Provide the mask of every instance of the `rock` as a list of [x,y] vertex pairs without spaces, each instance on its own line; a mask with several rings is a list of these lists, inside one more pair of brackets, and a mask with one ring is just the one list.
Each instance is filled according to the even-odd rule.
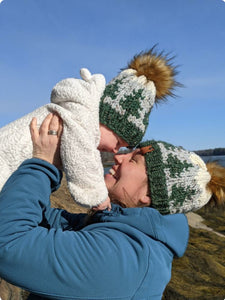
[[225,210],[207,210],[203,208],[197,213],[188,213],[188,219],[190,227],[190,235],[188,247],[184,257],[179,259],[175,259],[173,263],[172,276],[171,280],[165,290],[163,300],[171,299],[188,300],[202,300],[206,299],[211,300],[225,300],[225,238],[224,240],[225,229],[224,223],[225,217]]
[[219,299],[223,300],[225,293],[225,257],[224,238],[218,236],[211,232],[199,229],[190,228],[190,237],[187,250],[183,258],[175,259],[173,263],[172,276],[171,280],[164,293],[164,299],[185,299],[189,300],[194,299]]
[[24,291],[19,288],[12,285],[3,280],[0,279],[0,299],[5,300],[22,300],[27,299],[27,298],[29,294],[28,292]]
[[218,232],[214,230],[212,229],[214,228],[208,227],[205,223],[204,225],[205,220],[199,215],[198,214],[193,212],[188,212],[190,213],[187,213],[188,222],[191,227],[196,228],[203,229],[207,231],[213,232],[217,235],[221,237],[225,238],[225,235]]

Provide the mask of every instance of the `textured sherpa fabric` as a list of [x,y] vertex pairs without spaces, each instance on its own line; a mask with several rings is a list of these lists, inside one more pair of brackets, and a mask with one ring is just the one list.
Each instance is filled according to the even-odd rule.
[[105,125],[126,141],[131,146],[135,146],[140,143],[144,135],[148,125],[150,113],[155,101],[156,91],[155,85],[152,81],[148,82],[145,76],[136,76],[137,71],[132,69],[126,69],[110,81],[105,90],[100,103],[100,122]]
[[151,140],[144,142],[139,145],[145,157],[146,166],[149,185],[149,191],[151,199],[151,206],[163,214],[185,213],[191,211],[199,209],[205,205],[210,199],[212,194],[207,187],[207,185],[211,177],[203,160],[193,152],[188,151],[184,149],[165,142]]
[[97,149],[100,140],[99,121],[99,102],[105,88],[105,79],[103,75],[99,74],[91,75],[87,69],[81,69],[81,75],[84,80],[72,78],[65,79],[56,84],[51,93],[51,103],[46,105],[11,123],[0,129],[0,190],[11,174],[24,160],[32,157],[32,143],[29,130],[29,125],[32,117],[36,117],[40,125],[49,112],[57,112],[63,120],[63,131],[61,139],[61,148],[60,148],[63,167],[68,183],[68,187],[73,198],[76,202],[84,206],[91,207],[99,204],[106,200],[108,193],[104,181],[104,173],[100,153]]

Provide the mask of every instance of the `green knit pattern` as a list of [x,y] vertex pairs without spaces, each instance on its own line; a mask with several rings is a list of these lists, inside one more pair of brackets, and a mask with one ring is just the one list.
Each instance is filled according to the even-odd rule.
[[106,126],[127,142],[131,146],[136,146],[142,140],[148,125],[150,113],[155,100],[155,91],[146,87],[135,75],[127,70],[124,70],[107,85],[101,100],[99,110],[100,123],[104,124]]
[[200,187],[195,179],[198,172],[198,167],[191,162],[190,157],[191,152],[187,151],[180,147],[176,147],[170,144],[163,142],[157,142],[153,140],[147,142],[141,143],[139,147],[144,147],[150,145],[153,147],[153,151],[145,154],[145,159],[150,193],[151,201],[151,206],[163,214],[179,213],[186,212],[193,206],[195,201],[198,201],[198,197],[201,193]]

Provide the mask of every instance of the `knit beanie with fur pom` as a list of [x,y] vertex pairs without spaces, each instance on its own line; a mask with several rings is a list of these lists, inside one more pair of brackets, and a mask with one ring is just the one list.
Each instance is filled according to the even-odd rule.
[[160,213],[164,214],[185,213],[199,209],[205,205],[210,199],[212,194],[206,185],[210,182],[211,177],[203,160],[196,153],[185,150],[181,147],[177,147],[171,144],[164,142],[151,140],[142,143],[138,146],[145,158],[151,202],[151,207],[157,209]]
[[174,66],[171,65],[168,55],[163,55],[163,53],[158,54],[153,48],[147,52],[141,53],[135,56],[128,65],[127,67],[108,83],[101,99],[100,106],[100,123],[106,126],[128,143],[130,147],[133,147],[140,143],[146,131],[149,121],[149,116],[155,102],[157,103],[161,100],[165,100],[167,96],[173,96],[173,88],[181,85],[175,81],[176,70]]

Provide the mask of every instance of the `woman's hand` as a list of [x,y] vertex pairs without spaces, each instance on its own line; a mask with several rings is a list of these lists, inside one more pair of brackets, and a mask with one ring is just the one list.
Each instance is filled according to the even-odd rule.
[[30,124],[30,129],[31,137],[33,144],[33,157],[41,159],[53,164],[58,168],[61,169],[60,146],[60,140],[63,128],[62,120],[58,115],[50,113],[44,120],[38,130],[37,125],[37,120],[34,116]]

